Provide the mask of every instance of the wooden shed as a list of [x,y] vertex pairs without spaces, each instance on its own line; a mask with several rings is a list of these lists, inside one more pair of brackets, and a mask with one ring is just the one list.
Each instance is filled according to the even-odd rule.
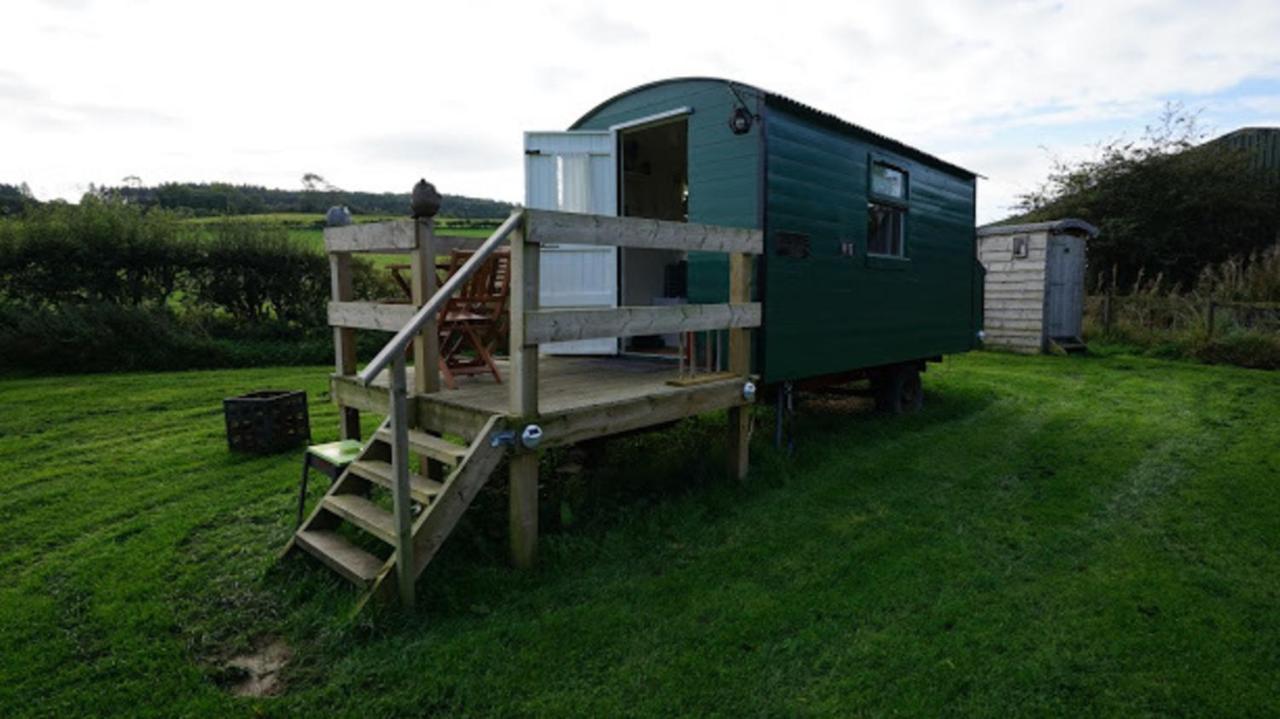
[[1044,352],[1055,346],[1068,352],[1083,351],[1082,322],[1086,260],[1086,239],[1098,236],[1098,230],[1089,223],[1074,218],[1046,222],[984,227],[978,230],[978,256],[986,272],[984,291],[984,344],[1030,353]]

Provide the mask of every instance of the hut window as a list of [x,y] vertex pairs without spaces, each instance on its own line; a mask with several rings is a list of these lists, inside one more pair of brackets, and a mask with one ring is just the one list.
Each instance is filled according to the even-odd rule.
[[873,162],[871,168],[871,194],[892,200],[906,201],[906,173],[902,170],[882,162]]
[[868,206],[868,254],[895,257],[905,257],[903,238],[905,221],[905,208],[872,202]]
[[1024,235],[1012,237],[1012,257],[1015,259],[1026,259],[1029,255],[1029,237]]
[[905,231],[908,196],[908,175],[905,170],[884,161],[872,158],[869,164],[867,254],[871,255],[901,258],[905,257]]

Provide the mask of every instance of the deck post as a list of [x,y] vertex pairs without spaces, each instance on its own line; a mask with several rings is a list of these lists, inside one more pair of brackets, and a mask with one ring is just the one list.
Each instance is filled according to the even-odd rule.
[[[434,218],[426,217],[415,220],[416,245],[411,255],[411,276],[412,304],[420,309],[437,290],[437,278],[435,268],[434,231]],[[437,323],[434,319],[424,324],[421,333],[414,341],[413,350],[415,374],[414,389],[415,394],[425,394],[439,391],[439,337],[437,329]]]
[[[329,254],[331,277],[331,294],[334,302],[350,302],[354,295],[350,253],[338,252]],[[335,370],[338,375],[347,376],[355,374],[357,370],[355,330],[351,328],[334,327],[335,359]],[[360,439],[360,428],[359,411],[355,408],[339,405],[340,437],[344,439]]]
[[[411,299],[413,307],[420,308],[436,293],[438,281],[436,270],[433,216],[414,219],[415,247],[411,254]],[[425,324],[413,343],[414,377],[414,395],[434,393],[440,390],[439,359],[439,336],[436,319],[432,319]],[[446,468],[440,463],[423,456],[420,461],[420,473],[425,476],[440,479],[446,474]]]
[[408,427],[406,362],[403,353],[398,353],[392,360],[390,375],[390,399],[391,459],[393,479],[393,509],[397,557],[396,568],[400,598],[404,607],[413,608],[415,598],[414,583],[415,571],[411,507]]
[[[738,480],[744,480],[748,474],[749,456],[750,407],[738,406],[729,409],[728,468],[731,477]],[[744,253],[730,253],[729,258],[729,303],[750,303],[750,278],[751,256]],[[728,330],[728,371],[745,378],[750,372],[750,337],[746,328],[733,328]]]
[[[522,226],[512,233],[510,241],[511,254],[510,339],[509,412],[523,423],[515,428],[519,431],[525,423],[535,420],[538,415],[538,346],[525,344],[525,313],[538,309],[540,251],[538,244],[525,242],[527,228]],[[509,521],[511,561],[517,568],[529,568],[535,563],[538,531],[538,482],[539,460],[537,453],[517,446],[509,464]]]

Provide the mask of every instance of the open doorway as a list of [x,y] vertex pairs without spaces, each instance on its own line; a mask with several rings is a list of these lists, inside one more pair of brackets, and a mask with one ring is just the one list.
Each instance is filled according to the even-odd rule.
[[[683,222],[688,222],[688,121],[684,117],[620,131],[618,137],[620,188],[620,215],[625,216]],[[622,248],[620,258],[620,284],[621,304],[629,306],[668,305],[683,304],[687,297],[687,254],[677,251]],[[625,340],[623,351],[653,354],[676,355],[680,338],[673,334],[630,337]]]

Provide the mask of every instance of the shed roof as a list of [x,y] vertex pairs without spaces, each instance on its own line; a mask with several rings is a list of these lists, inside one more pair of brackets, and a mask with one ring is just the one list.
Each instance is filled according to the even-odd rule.
[[703,76],[669,78],[643,84],[620,93],[598,104],[571,125],[569,129],[576,129],[605,107],[629,95],[666,84],[697,81],[722,83],[728,86],[753,91],[765,97],[767,101],[811,117],[837,129],[867,136],[882,146],[905,155],[931,162],[954,172],[970,177],[978,177],[977,173],[954,164],[916,148],[878,133],[796,100],[752,85],[723,78]]
[[1058,220],[1032,223],[1004,225],[990,225],[978,228],[977,235],[981,237],[999,235],[1022,234],[1045,231],[1056,233],[1084,233],[1090,238],[1098,237],[1099,232],[1098,228],[1083,220],[1072,218],[1066,218]]

